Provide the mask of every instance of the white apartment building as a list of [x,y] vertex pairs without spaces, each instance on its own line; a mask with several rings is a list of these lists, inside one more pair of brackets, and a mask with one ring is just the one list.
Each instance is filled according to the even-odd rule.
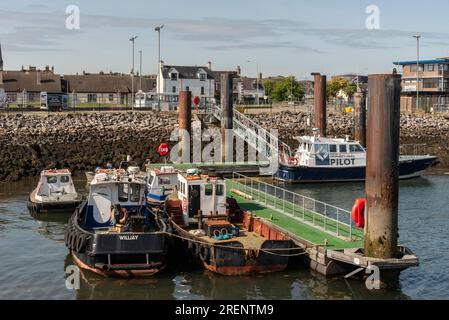
[[162,60],[157,78],[157,92],[162,96],[162,100],[168,102],[178,102],[180,91],[192,91],[192,97],[196,96],[200,97],[202,104],[214,102],[215,82],[213,74],[211,70],[211,63],[209,62],[207,67],[201,66],[183,66],[165,65]]

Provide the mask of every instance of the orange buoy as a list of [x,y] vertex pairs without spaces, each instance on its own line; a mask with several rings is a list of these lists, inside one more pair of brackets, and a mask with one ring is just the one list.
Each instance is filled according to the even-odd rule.
[[358,228],[364,228],[365,224],[364,209],[365,211],[366,200],[365,198],[361,198],[356,200],[352,209],[352,218]]

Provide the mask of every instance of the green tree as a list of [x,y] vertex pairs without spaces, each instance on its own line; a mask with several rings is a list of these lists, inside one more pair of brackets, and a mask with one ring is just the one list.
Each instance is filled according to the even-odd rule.
[[265,92],[266,96],[270,97],[271,100],[271,97],[275,84],[272,80],[264,80],[263,84],[265,89]]
[[274,89],[273,87],[272,92],[270,95],[270,99],[274,101],[286,101],[290,100],[290,95],[293,95],[293,100],[301,100],[304,95],[304,90],[300,84],[296,80],[294,76],[290,76],[274,84]]
[[356,92],[357,88],[356,84],[352,82],[345,79],[339,78],[337,78],[332,80],[327,83],[327,97],[330,98],[336,98],[338,94],[341,90],[347,95],[351,98],[355,92]]

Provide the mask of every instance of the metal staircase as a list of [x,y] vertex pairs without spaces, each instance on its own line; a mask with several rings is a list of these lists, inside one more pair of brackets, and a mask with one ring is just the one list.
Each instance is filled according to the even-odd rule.
[[[235,109],[234,108],[233,127],[234,134],[242,140],[247,142],[249,146],[258,151],[260,156],[271,163],[275,160],[275,162],[284,164],[288,163],[288,159],[292,156],[291,148],[285,143],[278,139],[277,135],[275,135],[268,131],[240,112]],[[222,109],[218,106],[212,106],[212,112],[217,119],[222,120]]]

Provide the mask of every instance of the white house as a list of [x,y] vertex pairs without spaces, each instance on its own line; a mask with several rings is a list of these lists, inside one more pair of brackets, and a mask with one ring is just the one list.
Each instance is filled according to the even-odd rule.
[[177,102],[179,98],[179,91],[192,91],[192,97],[199,96],[202,104],[206,103],[214,102],[215,84],[214,77],[211,68],[211,63],[209,62],[207,67],[201,66],[184,66],[164,65],[162,60],[157,78],[157,91],[162,97],[162,101],[173,102]]

